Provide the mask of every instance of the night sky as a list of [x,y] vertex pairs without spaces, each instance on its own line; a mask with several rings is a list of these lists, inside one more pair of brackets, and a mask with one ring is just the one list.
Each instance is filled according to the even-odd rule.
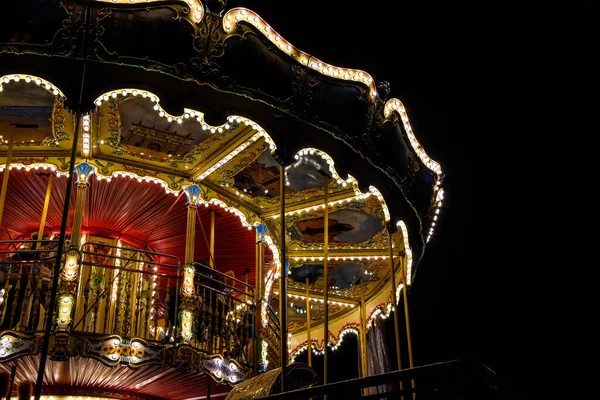
[[[519,206],[521,192],[513,186],[511,175],[517,168],[500,153],[499,147],[511,149],[509,109],[505,111],[507,94],[494,98],[511,80],[503,72],[510,62],[503,58],[502,34],[514,35],[522,26],[502,17],[524,11],[491,4],[488,9],[458,6],[453,2],[403,1],[333,2],[311,1],[229,1],[230,6],[245,6],[258,12],[285,38],[304,51],[334,65],[363,69],[371,74],[377,82],[388,81],[391,85],[391,96],[403,101],[417,138],[431,157],[440,163],[444,172],[445,201],[435,233],[420,264],[409,298],[414,353],[417,365],[473,356],[497,372],[504,385],[520,398],[529,398],[535,383],[532,372],[537,362],[533,344],[539,341],[534,335],[538,317],[533,292],[535,273],[514,252],[522,252],[528,238],[522,227],[523,216],[533,205]],[[513,157],[522,157],[522,150],[516,146]],[[491,109],[501,115],[487,119]]]

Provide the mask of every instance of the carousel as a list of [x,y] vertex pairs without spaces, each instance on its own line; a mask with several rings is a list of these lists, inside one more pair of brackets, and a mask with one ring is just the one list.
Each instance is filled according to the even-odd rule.
[[[434,233],[443,198],[442,169],[418,143],[401,100],[391,97],[388,83],[378,83],[365,71],[332,65],[293,46],[252,9],[227,7],[227,1],[161,0],[51,1],[20,1],[0,26],[0,340],[0,396],[52,399],[163,399],[256,398],[317,383],[318,378],[311,365],[316,354],[324,354],[323,383],[328,383],[328,357],[349,334],[358,336],[361,377],[374,373],[367,343],[371,329],[385,317],[395,317],[397,351],[404,335],[413,367],[409,329],[399,332],[398,319],[409,317],[405,286],[411,286],[417,265]],[[295,362],[306,352],[308,363]]]

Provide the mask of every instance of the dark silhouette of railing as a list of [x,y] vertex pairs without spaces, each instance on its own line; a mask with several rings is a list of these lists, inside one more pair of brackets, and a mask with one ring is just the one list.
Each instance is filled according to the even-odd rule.
[[[193,312],[191,341],[184,341],[178,328],[178,315],[181,310],[179,289],[183,278],[183,271],[177,256],[123,247],[101,242],[86,242],[81,246],[78,259],[79,271],[76,283],[75,302],[70,330],[79,334],[118,335],[124,338],[142,338],[149,341],[167,343],[186,343],[207,354],[220,354],[249,367],[253,366],[256,349],[256,307],[254,303],[254,289],[245,282],[201,264],[195,263],[194,287],[196,292],[185,310]],[[57,241],[0,241],[3,269],[0,273],[0,319],[4,322],[0,328],[26,332],[43,331],[43,323],[50,292],[51,275],[56,261],[55,254],[44,246],[56,247]],[[266,325],[261,331],[272,345],[272,350],[278,350],[279,334],[279,321],[272,309],[267,306]]]
[[266,340],[269,345],[268,350],[271,356],[269,357],[270,361],[269,367],[274,368],[280,366],[281,362],[279,355],[280,351],[279,340],[280,342],[280,324],[278,316],[269,304],[266,308],[266,315],[263,316],[266,321],[261,331],[261,335],[262,339]]
[[[328,400],[342,399],[346,400],[359,399],[363,400],[386,399],[427,400],[432,399],[455,400],[512,400],[518,397],[507,387],[502,385],[494,371],[476,360],[454,360],[406,369],[388,372],[363,378],[358,378],[274,394],[263,398],[271,400],[301,400],[311,398],[315,400],[321,399],[326,395]],[[393,388],[388,391],[380,391],[376,393],[375,388]],[[398,382],[404,382],[403,390],[399,390]],[[415,380],[415,387],[411,386],[411,380]]]
[[177,257],[161,253],[121,247],[99,242],[85,242],[82,247],[79,260],[80,270],[73,331],[101,334],[115,334],[124,337],[138,337],[153,341],[170,341],[175,335],[179,297],[179,278],[181,274],[181,267]]
[[43,330],[43,324],[50,297],[52,272],[56,261],[56,254],[55,250],[58,240],[5,240],[0,242],[0,330],[10,329],[25,331],[36,331]]
[[254,329],[256,314],[256,308],[253,302],[254,296],[254,289],[246,283],[231,276],[213,269],[200,263],[194,263],[195,270],[194,283],[197,300],[194,310],[192,332],[192,345],[210,354],[216,353],[226,355],[230,358],[236,359],[239,363],[252,366],[253,357]]

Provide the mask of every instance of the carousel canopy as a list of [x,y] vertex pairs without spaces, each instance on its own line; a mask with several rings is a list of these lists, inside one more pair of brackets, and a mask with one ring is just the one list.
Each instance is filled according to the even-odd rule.
[[[368,71],[333,65],[295,47],[255,12],[243,7],[227,8],[227,1],[164,0],[51,1],[22,1],[0,28],[0,157],[11,158],[0,240],[27,240],[39,227],[51,175],[53,180],[44,228],[47,235],[60,232],[68,181],[87,185],[81,231],[91,237],[119,240],[128,246],[185,259],[189,203],[197,203],[193,260],[207,262],[213,257],[216,270],[234,272],[236,278],[256,287],[256,241],[266,241],[264,292],[280,302],[276,276],[283,271],[288,276],[288,330],[293,334],[306,332],[307,312],[316,324],[324,321],[326,306],[340,340],[346,329],[357,329],[343,321],[364,298],[370,299],[371,317],[387,307],[389,294],[401,288],[391,288],[390,255],[406,260],[406,284],[410,283],[432,233],[443,201],[441,166],[429,157],[416,138],[403,102],[390,96],[389,83],[375,81]],[[87,171],[80,176],[66,177],[75,163]],[[211,223],[214,218],[214,254],[210,252]],[[282,242],[287,252],[285,266],[279,261]],[[68,202],[74,210],[76,198],[74,189]],[[323,295],[327,290],[330,304],[324,305]],[[322,276],[327,263],[328,280]],[[304,345],[298,338],[295,350]]]
[[[107,150],[99,149],[108,160],[126,156],[129,163],[141,168],[160,168],[148,159],[169,156],[183,158],[215,134],[188,120],[178,125],[176,116],[185,116],[188,109],[202,115],[202,123],[211,127],[223,126],[231,115],[251,120],[272,139],[275,160],[289,167],[299,160],[295,158],[302,149],[319,149],[335,161],[335,170],[341,179],[355,178],[359,191],[366,193],[372,185],[382,195],[389,213],[383,220],[394,232],[400,220],[406,224],[416,263],[433,228],[438,191],[442,176],[439,164],[429,158],[414,136],[404,107],[398,99],[390,98],[389,84],[375,82],[368,72],[331,65],[297,48],[280,35],[258,14],[246,8],[227,9],[226,2],[216,1],[119,1],[22,2],[0,29],[0,74],[9,78],[17,74],[40,77],[57,89],[66,109],[87,113],[96,109],[104,94],[116,93],[120,114],[120,143]],[[46,132],[50,129],[43,114],[51,101],[40,98],[36,103],[4,100],[4,113],[12,113],[12,129]],[[256,164],[273,167],[267,154],[239,174],[232,186],[248,190],[265,190],[254,179],[260,172]],[[171,135],[179,145],[168,149],[143,144],[147,154],[134,151],[140,141],[139,130],[153,128],[153,135]],[[140,97],[123,103],[122,89],[134,89],[154,94],[165,118],[150,112],[154,106]],[[197,176],[181,162],[172,171],[193,181]],[[18,122],[31,117],[45,120],[34,129]],[[275,196],[277,184],[261,175],[272,186],[267,196]]]

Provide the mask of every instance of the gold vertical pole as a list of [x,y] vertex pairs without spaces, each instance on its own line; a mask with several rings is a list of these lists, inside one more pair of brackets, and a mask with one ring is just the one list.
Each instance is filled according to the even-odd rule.
[[[412,348],[411,337],[409,316],[409,312],[407,300],[407,287],[408,289],[406,270],[404,263],[402,260],[402,270],[403,289],[402,289],[404,304],[404,308],[406,328],[408,349],[409,363],[410,368],[414,368],[413,359]],[[414,390],[415,386],[415,381],[413,378],[411,381],[411,386]],[[416,399],[416,394],[417,393],[413,392],[413,399]]]
[[256,230],[255,239],[256,240],[255,245],[255,298],[254,300],[256,304],[259,298],[260,286],[260,239],[258,230]]
[[75,246],[79,248],[81,236],[82,219],[85,203],[86,197],[87,183],[83,182],[79,182],[77,185],[76,201],[73,219],[72,233],[71,240],[71,246]]
[[260,256],[261,240],[257,226],[256,230],[255,267],[255,281],[254,298],[253,300],[255,305],[254,314],[255,318],[253,335],[254,339],[254,351],[253,366],[255,373],[258,373],[259,362],[259,358],[262,354],[261,343],[259,339],[259,328],[261,325],[261,300],[260,284],[261,280],[260,275],[261,271],[260,262]]
[[[257,319],[256,324],[257,332],[257,336],[261,336],[261,330],[263,326],[262,305],[265,297],[264,280],[264,248],[262,239],[259,243],[259,257],[258,280],[258,284],[257,286],[258,290],[256,308]],[[257,341],[258,349],[257,355],[262,355],[262,343],[259,341]]]
[[281,373],[281,392],[286,392],[286,369],[288,357],[287,340],[288,336],[287,323],[287,284],[285,267],[286,255],[286,235],[285,212],[285,169],[283,165],[280,165],[280,299],[279,303],[280,325],[280,361],[282,370]]
[[5,169],[4,167],[2,186],[0,194],[0,227],[2,224],[3,213],[7,191],[7,187],[9,179],[10,172],[10,165],[12,158],[13,146],[14,142],[11,136],[8,140],[8,146],[6,158]]
[[185,259],[185,263],[193,263],[195,243],[195,216],[197,207],[195,203],[188,203],[187,223],[186,236]]
[[362,277],[360,280],[361,292],[360,318],[361,330],[361,359],[362,373],[362,377],[367,377],[368,373],[366,339],[367,330],[366,325],[366,314],[365,291],[364,280]]
[[41,241],[36,244],[36,248],[40,246],[45,226],[51,193],[52,188],[53,184],[54,175],[51,173],[49,176],[45,199],[41,220],[40,225],[38,232],[38,240]]
[[78,293],[83,293],[83,289],[86,281],[87,272],[89,271],[89,266],[84,270],[83,265],[79,264],[78,260],[80,255],[82,222],[86,199],[89,177],[83,171],[80,176],[76,165],[73,173],[77,183],[76,195],[71,238],[65,262],[69,267],[72,271],[67,270],[67,265],[63,266],[63,271],[68,271],[67,275],[72,272],[71,278],[76,279],[76,287],[70,291],[69,295],[73,301],[73,306],[69,312],[65,314],[72,318],[69,322],[76,322],[83,318],[85,310],[83,309],[85,302],[84,296],[77,296]]
[[307,349],[308,355],[308,365],[312,367],[312,354],[311,331],[311,317],[310,310],[309,287],[309,278],[310,277],[306,276],[306,304],[307,326],[307,341],[308,345]]
[[[193,185],[184,189],[187,200],[186,204],[187,210],[187,218],[185,244],[185,263],[183,267],[183,280],[180,287],[181,301],[177,319],[178,329],[183,339],[183,342],[189,344],[192,339],[192,327],[195,318],[193,310],[197,306],[195,292],[194,282],[195,272],[194,261],[195,239],[195,225],[199,191],[197,186]],[[160,293],[157,287],[157,293]]]
[[[399,317],[398,313],[396,289],[397,288],[395,276],[394,261],[394,257],[393,253],[391,232],[388,229],[389,264],[391,275],[392,292],[392,296],[394,316],[395,335],[396,347],[396,351],[398,366],[398,370],[402,370],[401,353],[401,348],[399,332]],[[403,383],[404,382],[400,381],[400,390],[403,390]]]
[[[248,285],[248,281],[250,269],[246,269],[244,272],[245,284]],[[244,301],[247,302],[249,298],[248,293],[248,286],[245,286],[244,289]]]
[[210,258],[209,263],[210,261],[210,266],[213,270],[215,268],[214,261],[214,250],[215,228],[215,211],[212,209],[209,210],[211,216],[210,223]]
[[[328,274],[328,249],[329,243],[328,230],[328,191],[329,177],[323,173],[324,181],[324,255],[324,310],[324,375],[323,373],[324,380],[324,384],[328,384],[328,348],[329,338],[328,336],[329,328],[328,286],[329,277]],[[327,400],[327,395],[323,398]]]
[[[369,375],[368,373],[367,342],[366,337],[367,333],[366,320],[366,314],[365,291],[364,280],[362,277],[360,280],[361,292],[360,315],[360,329],[361,327],[360,345],[361,349],[360,349],[362,377],[366,377]],[[363,388],[362,392],[364,396],[368,395],[368,388]]]

